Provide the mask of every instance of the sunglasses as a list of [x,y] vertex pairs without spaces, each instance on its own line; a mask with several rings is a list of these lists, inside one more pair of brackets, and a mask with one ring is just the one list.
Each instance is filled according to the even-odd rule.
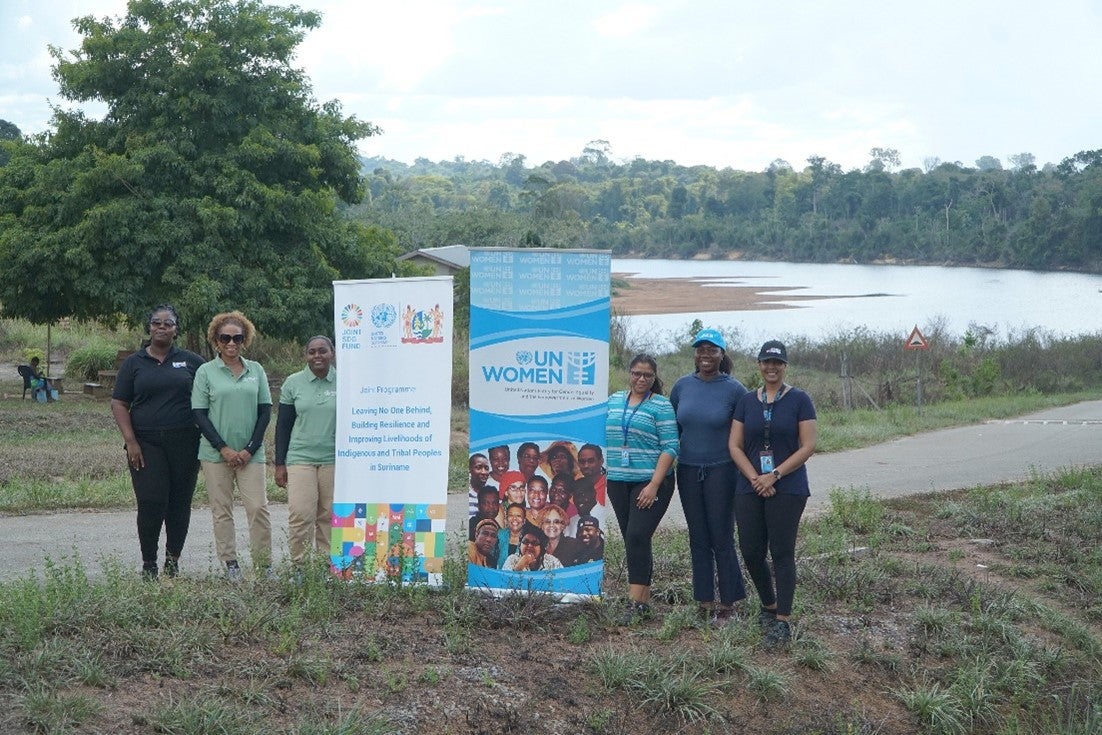
[[165,320],[155,319],[151,319],[148,324],[152,327],[161,327],[172,328],[177,326],[177,322],[171,319]]
[[232,342],[236,344],[242,344],[244,340],[244,334],[237,334],[231,335],[222,333],[218,335],[218,341],[223,344],[228,344]]

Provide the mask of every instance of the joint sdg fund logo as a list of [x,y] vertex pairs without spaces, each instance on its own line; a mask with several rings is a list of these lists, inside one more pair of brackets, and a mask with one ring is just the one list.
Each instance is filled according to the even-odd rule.
[[344,326],[348,328],[355,328],[359,326],[363,320],[364,314],[362,308],[355,304],[348,304],[342,308],[340,317]]
[[593,351],[570,351],[522,350],[515,353],[516,365],[483,365],[481,369],[485,380],[492,383],[518,383],[542,385],[595,385],[597,352]]

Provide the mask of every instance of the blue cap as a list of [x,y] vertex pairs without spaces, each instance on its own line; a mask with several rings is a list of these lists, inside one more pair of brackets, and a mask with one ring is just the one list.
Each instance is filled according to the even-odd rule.
[[712,344],[726,351],[726,343],[724,338],[718,330],[707,328],[699,331],[694,339],[692,346],[695,347],[702,343],[707,342]]

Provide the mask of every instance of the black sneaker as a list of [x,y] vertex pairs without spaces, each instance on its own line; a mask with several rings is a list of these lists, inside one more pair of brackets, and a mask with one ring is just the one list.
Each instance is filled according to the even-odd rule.
[[724,605],[720,604],[715,607],[714,613],[710,621],[711,624],[716,627],[724,627],[737,619],[737,611],[733,605]]
[[768,632],[773,624],[776,620],[776,611],[767,609],[763,607],[758,611],[758,622],[764,632]]
[[650,605],[642,602],[628,601],[620,622],[621,626],[628,626],[651,618],[653,615]]
[[176,578],[179,574],[180,568],[178,559],[166,558],[164,565],[164,575],[169,578]]
[[155,561],[151,563],[143,563],[141,575],[143,580],[150,581],[156,581],[158,578],[158,569]]
[[791,642],[791,627],[787,620],[783,620],[775,619],[765,634],[764,639],[764,644],[769,648],[776,648],[785,647]]
[[226,561],[225,578],[232,583],[240,583],[244,581],[244,574],[237,561]]

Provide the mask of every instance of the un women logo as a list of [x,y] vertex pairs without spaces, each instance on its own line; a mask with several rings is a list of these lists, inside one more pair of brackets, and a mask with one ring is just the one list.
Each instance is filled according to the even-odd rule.
[[565,352],[566,382],[570,384],[581,385],[591,385],[595,383],[596,375],[597,353],[593,351],[582,351],[578,352]]

